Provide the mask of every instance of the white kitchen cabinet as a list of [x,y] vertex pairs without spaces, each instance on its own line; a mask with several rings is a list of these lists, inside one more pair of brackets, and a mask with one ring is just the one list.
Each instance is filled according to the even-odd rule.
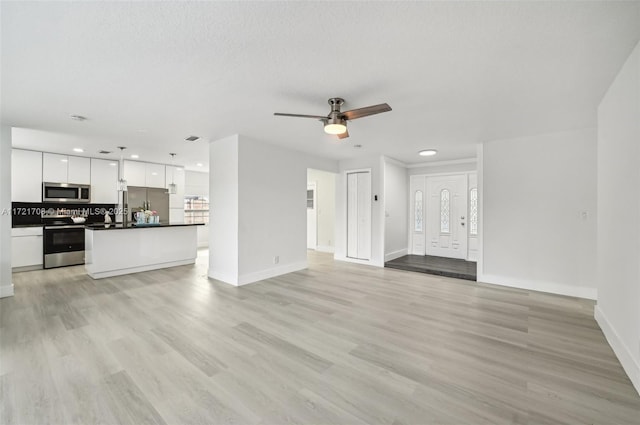
[[24,228],[12,228],[12,268],[28,267],[33,268],[41,267],[43,263],[43,227],[26,227]]
[[127,181],[127,185],[134,186],[146,187],[165,188],[165,165],[161,164],[149,163],[124,160],[124,177]]
[[85,184],[90,184],[91,178],[91,174],[90,170],[91,166],[91,159],[85,157],[69,156],[67,166],[68,164],[68,176],[67,181],[68,183]]
[[146,185],[146,164],[142,162],[124,160],[124,164],[123,175],[125,180],[127,181],[127,185],[145,187]]
[[166,187],[165,178],[165,165],[160,164],[146,163],[145,166],[145,175],[146,187],[164,188]]
[[11,182],[12,186],[12,191],[11,198],[13,202],[42,202],[42,169],[43,159],[42,152],[30,151],[26,150],[12,149],[12,178]]
[[90,158],[63,155],[50,153],[44,153],[43,158],[42,177],[44,182],[66,183],[85,184],[90,184]]
[[69,156],[49,153],[43,153],[43,169],[42,176],[44,182],[67,183],[68,171],[68,157]]
[[179,208],[184,209],[185,181],[185,172],[183,167],[171,166],[167,165],[166,168],[166,174],[165,187],[169,189],[169,186],[172,182],[176,184],[176,194],[170,194],[169,198],[170,200],[170,209]]
[[90,163],[91,191],[91,202],[95,203],[118,204],[118,199],[117,183],[118,181],[118,165],[117,161],[91,158]]

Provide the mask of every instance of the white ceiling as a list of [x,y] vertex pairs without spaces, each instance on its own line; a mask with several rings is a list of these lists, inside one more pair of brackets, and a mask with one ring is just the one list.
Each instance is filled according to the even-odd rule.
[[[596,105],[640,36],[640,2],[231,2],[2,2],[2,120],[9,125],[37,130],[15,138],[14,146],[69,153],[73,147],[83,147],[89,157],[124,144],[142,160],[169,162],[169,152],[178,152],[176,162],[194,170],[196,162],[208,163],[208,142],[237,132],[270,143],[337,159],[381,153],[411,164],[426,161],[415,153],[422,148],[435,148],[441,152],[432,161],[473,157],[476,142],[555,131],[596,126]],[[350,138],[340,142],[324,134],[318,121],[273,116],[273,111],[321,115],[329,113],[328,97],[345,97],[347,109],[388,102],[394,111],[349,122]],[[71,113],[89,117],[85,123],[69,120]],[[182,140],[191,134],[205,139],[191,144]]]

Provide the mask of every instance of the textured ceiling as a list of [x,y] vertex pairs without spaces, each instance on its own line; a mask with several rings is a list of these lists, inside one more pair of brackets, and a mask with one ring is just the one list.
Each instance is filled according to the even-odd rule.
[[[437,148],[441,153],[432,160],[447,160],[475,156],[475,143],[493,139],[596,126],[596,105],[640,36],[640,2],[186,2],[2,2],[2,120],[10,125],[39,131],[22,133],[14,144],[24,147],[71,153],[72,147],[83,147],[88,155],[123,144],[143,160],[169,162],[169,152],[178,152],[177,162],[196,170],[195,162],[208,162],[208,141],[236,133],[318,155],[336,159],[381,153],[408,163],[425,162],[415,154],[422,148]],[[387,101],[394,111],[350,122],[350,138],[339,142],[324,134],[318,121],[273,116],[273,111],[321,115],[328,113],[327,98],[337,96],[346,98],[346,110]],[[188,135],[199,135],[206,140],[190,143],[182,141]],[[70,113],[89,117],[84,123],[69,120]]]

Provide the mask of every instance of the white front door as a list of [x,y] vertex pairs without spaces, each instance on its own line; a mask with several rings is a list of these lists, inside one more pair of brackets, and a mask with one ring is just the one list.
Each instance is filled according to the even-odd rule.
[[426,255],[465,259],[467,258],[467,175],[453,175],[449,176],[426,177]]
[[316,250],[317,245],[317,208],[316,183],[312,182],[308,183],[307,190],[307,248]]
[[347,172],[347,257],[356,259],[369,260],[371,256],[371,175],[369,171]]

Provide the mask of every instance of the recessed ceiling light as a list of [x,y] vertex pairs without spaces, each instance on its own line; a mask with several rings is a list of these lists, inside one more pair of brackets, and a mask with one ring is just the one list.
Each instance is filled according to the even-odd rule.
[[202,167],[204,165],[202,163],[198,163],[196,164],[198,167]]
[[81,153],[85,151],[81,148],[73,148],[73,149],[74,152],[78,152]]
[[159,175],[157,174],[159,173],[155,172],[150,173],[154,176]]
[[140,156],[136,154],[132,154],[130,157],[133,159],[138,159],[139,157]]
[[437,150],[431,149],[426,149],[428,150],[423,150],[419,152],[419,155],[422,156],[432,156],[437,154]]
[[79,115],[70,115],[70,118],[73,120],[79,121],[83,121],[87,120],[87,118],[83,116]]
[[110,154],[111,152],[112,151],[100,150],[99,153],[102,154]]

